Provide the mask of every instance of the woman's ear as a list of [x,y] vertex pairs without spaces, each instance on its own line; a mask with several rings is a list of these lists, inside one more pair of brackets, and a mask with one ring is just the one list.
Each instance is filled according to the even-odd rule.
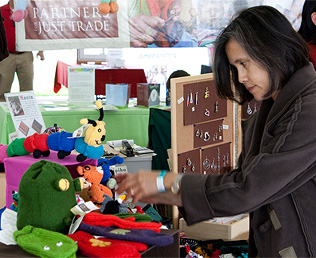
[[312,22],[316,25],[316,12],[313,12],[311,15]]

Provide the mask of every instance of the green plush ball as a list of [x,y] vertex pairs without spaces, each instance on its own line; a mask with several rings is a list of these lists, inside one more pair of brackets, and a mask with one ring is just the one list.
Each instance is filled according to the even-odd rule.
[[24,174],[21,179],[19,186],[19,209],[17,215],[17,227],[19,230],[28,225],[62,233],[64,234],[68,234],[69,228],[74,215],[70,211],[76,204],[75,188],[72,177],[66,167],[56,163],[45,160],[41,160],[31,165]]
[[22,156],[30,154],[24,147],[24,144],[25,138],[17,138],[9,144],[6,151],[8,156],[9,157],[18,156]]

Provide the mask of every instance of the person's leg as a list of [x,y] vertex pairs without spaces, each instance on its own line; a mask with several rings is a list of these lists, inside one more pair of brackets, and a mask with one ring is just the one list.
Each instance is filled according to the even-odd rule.
[[5,93],[10,93],[11,88],[13,80],[14,80],[14,75],[16,71],[16,67],[15,54],[11,54],[11,52],[8,57],[4,59],[0,62],[0,101],[5,101],[4,94]]
[[32,52],[27,52],[20,54],[16,55],[17,57],[17,74],[19,82],[20,87],[20,91],[28,91],[33,90],[33,56]]

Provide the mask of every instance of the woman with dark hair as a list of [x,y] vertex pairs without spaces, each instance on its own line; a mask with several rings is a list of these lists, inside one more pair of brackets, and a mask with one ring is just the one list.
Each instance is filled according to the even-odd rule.
[[314,0],[306,0],[303,7],[302,14],[302,20],[300,28],[298,32],[305,40],[309,46],[310,52],[309,56],[311,60],[314,65],[315,70],[316,68],[316,1]]
[[308,49],[303,39],[280,12],[270,6],[257,6],[242,11],[221,33],[216,42],[213,69],[218,94],[222,97],[241,103],[252,98],[262,102],[259,111],[242,123],[243,130],[243,144],[237,167],[228,173],[220,175],[184,174],[167,173],[163,178],[164,173],[140,171],[136,174],[121,174],[116,177],[119,184],[118,193],[126,191],[128,198],[132,196],[134,202],[139,200],[150,203],[163,203],[177,205],[188,225],[215,217],[230,216],[250,212],[249,257],[316,257],[316,204],[315,200],[316,190],[316,136],[315,132],[316,122],[316,73],[308,58]]

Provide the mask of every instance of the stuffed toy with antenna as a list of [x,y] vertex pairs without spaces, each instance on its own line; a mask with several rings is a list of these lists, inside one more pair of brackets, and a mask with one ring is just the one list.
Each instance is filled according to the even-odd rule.
[[102,143],[105,139],[105,135],[106,131],[105,126],[105,122],[103,122],[104,113],[101,101],[97,99],[96,105],[100,112],[99,120],[92,120],[85,118],[80,120],[80,124],[85,125],[89,125],[85,133],[84,138],[80,137],[75,142],[75,150],[80,153],[77,157],[77,162],[81,162],[87,159],[85,158],[97,159],[101,158],[104,152],[104,148]]

